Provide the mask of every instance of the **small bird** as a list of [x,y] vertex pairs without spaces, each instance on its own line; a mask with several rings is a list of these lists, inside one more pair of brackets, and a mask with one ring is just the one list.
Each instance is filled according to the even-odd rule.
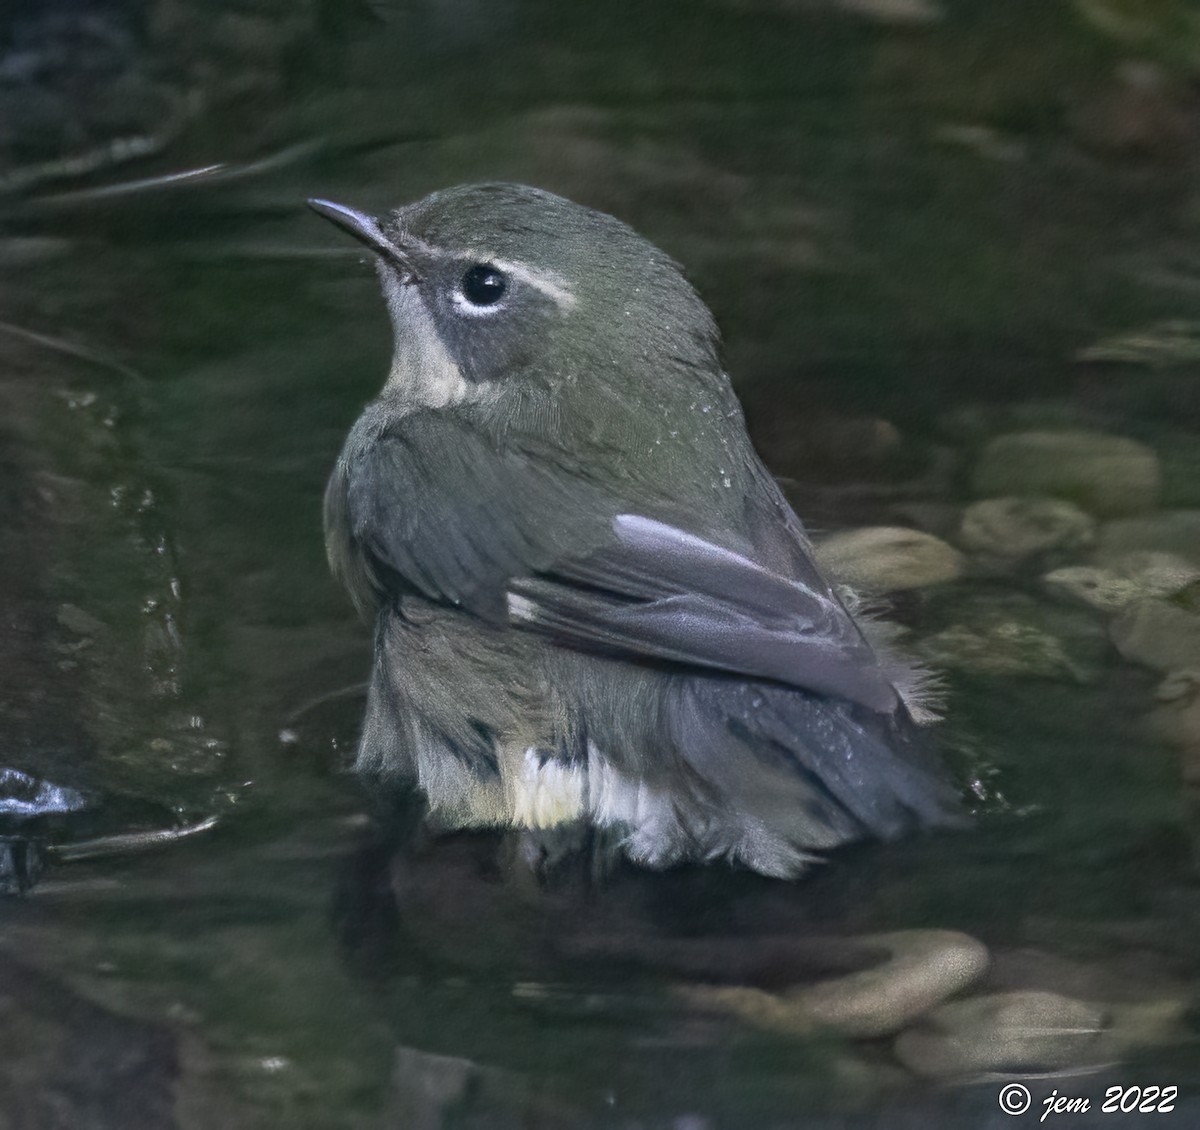
[[805,530],[754,450],[721,358],[715,320],[675,262],[616,218],[536,188],[492,182],[442,190],[379,219],[324,199],[309,204],[373,251],[396,340],[388,380],[349,433],[324,495],[326,543],[332,569],[375,628],[374,660],[356,769],[371,778],[420,790],[433,828],[518,828],[547,846],[562,829],[587,829],[648,869],[723,859],[768,876],[796,877],[827,848],[956,821],[956,795],[915,737],[917,723],[928,719],[923,673],[888,647],[886,626],[862,614],[817,568]]

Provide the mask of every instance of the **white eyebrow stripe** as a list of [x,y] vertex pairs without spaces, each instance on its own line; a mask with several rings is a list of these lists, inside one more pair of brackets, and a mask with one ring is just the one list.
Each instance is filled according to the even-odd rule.
[[[522,263],[497,257],[486,251],[467,251],[466,256],[484,264],[490,264],[543,293],[563,309],[572,309],[577,303],[577,297],[560,275],[537,271]],[[401,252],[411,249],[425,256],[443,259],[460,257],[463,253],[436,247],[410,234],[402,233],[393,241]]]
[[548,297],[563,309],[572,309],[577,303],[577,297],[559,276],[534,270],[523,264],[498,258],[481,256],[481,261],[488,262],[522,282],[535,288]]

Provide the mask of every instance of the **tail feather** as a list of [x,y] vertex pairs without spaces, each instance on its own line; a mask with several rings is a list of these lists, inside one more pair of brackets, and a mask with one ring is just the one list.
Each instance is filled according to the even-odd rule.
[[719,801],[721,832],[707,837],[712,843],[728,842],[730,853],[755,870],[777,875],[780,859],[791,852],[799,868],[810,851],[870,838],[891,840],[920,827],[954,826],[963,820],[957,793],[919,745],[915,727],[902,716],[884,719],[872,713],[778,685],[731,680],[691,680],[672,706],[674,744],[701,780],[708,782]]

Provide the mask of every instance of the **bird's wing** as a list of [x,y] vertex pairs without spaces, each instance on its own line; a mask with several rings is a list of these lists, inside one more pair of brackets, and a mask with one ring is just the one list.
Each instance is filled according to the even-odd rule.
[[850,615],[829,590],[773,572],[751,559],[667,521],[627,511],[612,491],[582,470],[510,447],[497,451],[467,429],[429,418],[416,439],[415,428],[387,435],[366,446],[343,467],[350,543],[365,555],[378,588],[397,587],[544,635],[565,646],[773,680],[889,712],[899,704],[897,693]]
[[898,706],[898,697],[851,618],[835,597],[767,570],[750,559],[672,525],[639,515],[623,513],[612,518],[613,543],[584,557],[558,560],[543,575],[513,578],[509,583],[509,613],[514,622],[578,647],[596,648],[769,679],[844,698],[886,713]]

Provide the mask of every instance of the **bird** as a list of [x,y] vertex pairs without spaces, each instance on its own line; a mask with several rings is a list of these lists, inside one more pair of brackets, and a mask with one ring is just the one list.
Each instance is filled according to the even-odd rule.
[[896,650],[886,624],[817,567],[805,528],[753,447],[722,356],[714,317],[674,260],[619,219],[538,188],[505,182],[446,188],[379,217],[321,198],[308,204],[372,251],[394,335],[394,351],[383,389],[354,422],[328,481],[324,502],[326,548],[332,570],[374,629],[374,652],[354,770],[378,789],[416,792],[435,832],[501,828],[527,836],[529,861],[548,858],[577,832],[597,836],[617,858],[654,870],[721,861],[773,878],[796,879],[840,845],[958,823],[959,796],[922,733],[933,716],[926,673]]

